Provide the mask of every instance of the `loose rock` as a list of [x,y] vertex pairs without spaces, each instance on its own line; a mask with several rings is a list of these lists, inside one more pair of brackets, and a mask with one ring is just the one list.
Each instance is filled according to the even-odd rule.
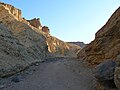
[[97,81],[101,83],[102,86],[103,84],[105,87],[109,87],[114,88],[115,87],[114,80],[114,74],[116,63],[115,62],[111,60],[108,60],[96,66],[93,72],[94,72],[94,76],[99,80]]
[[22,77],[20,76],[15,76],[17,77],[13,77],[11,81],[17,83],[21,81],[22,81]]
[[4,88],[4,85],[0,85],[0,89]]
[[115,84],[118,89],[119,90],[120,90],[120,55],[118,55],[116,61],[117,67],[116,65],[114,76],[114,80]]

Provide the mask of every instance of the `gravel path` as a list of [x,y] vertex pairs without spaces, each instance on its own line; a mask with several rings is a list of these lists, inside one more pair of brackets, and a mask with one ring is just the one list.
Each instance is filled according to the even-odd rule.
[[[50,60],[39,65],[33,67],[34,69],[35,70],[31,69],[31,70],[35,71],[27,75],[25,74],[26,70],[25,72],[21,74],[21,77],[24,77],[23,80],[17,83],[14,82],[14,83],[2,89],[3,90],[95,90],[96,82],[96,81],[91,73],[91,70],[89,68],[85,67],[82,61],[75,60],[71,59],[59,58],[55,60],[55,59]],[[9,80],[11,80],[10,78]]]

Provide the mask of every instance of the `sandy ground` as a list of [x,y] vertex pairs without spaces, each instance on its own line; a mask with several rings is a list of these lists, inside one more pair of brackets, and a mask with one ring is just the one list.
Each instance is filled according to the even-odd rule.
[[[95,89],[96,85],[96,81],[92,74],[91,69],[85,66],[81,59],[78,62],[78,60],[66,58],[55,58],[47,61],[38,65],[38,64],[33,66],[27,70],[26,70],[23,72],[16,75],[16,76],[20,76],[22,79],[21,81],[16,83],[11,80],[15,76],[7,78],[6,80],[1,80],[2,82],[0,83],[1,87],[1,90],[97,90]],[[5,86],[2,86],[3,85]]]

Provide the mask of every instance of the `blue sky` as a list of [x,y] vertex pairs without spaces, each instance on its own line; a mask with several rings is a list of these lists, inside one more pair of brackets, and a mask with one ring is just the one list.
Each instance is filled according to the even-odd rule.
[[10,4],[22,10],[22,15],[27,19],[32,19],[36,17],[37,18],[39,17],[43,26],[45,25],[49,27],[51,32],[51,35],[55,36],[60,39],[64,41],[82,41],[86,43],[87,43],[91,42],[94,38],[95,37],[95,33],[103,26],[112,14],[120,5],[120,0],[0,0],[6,3]]

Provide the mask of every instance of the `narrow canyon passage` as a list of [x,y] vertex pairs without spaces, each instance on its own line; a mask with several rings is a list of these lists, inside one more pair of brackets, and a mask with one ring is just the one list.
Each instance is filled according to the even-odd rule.
[[91,70],[89,68],[85,67],[82,61],[73,60],[73,59],[64,58],[60,58],[55,60],[55,59],[47,61],[41,64],[36,68],[37,70],[32,74],[27,76],[21,81],[12,85],[11,85],[6,88],[1,89],[3,90],[95,90],[96,82],[91,73]]

